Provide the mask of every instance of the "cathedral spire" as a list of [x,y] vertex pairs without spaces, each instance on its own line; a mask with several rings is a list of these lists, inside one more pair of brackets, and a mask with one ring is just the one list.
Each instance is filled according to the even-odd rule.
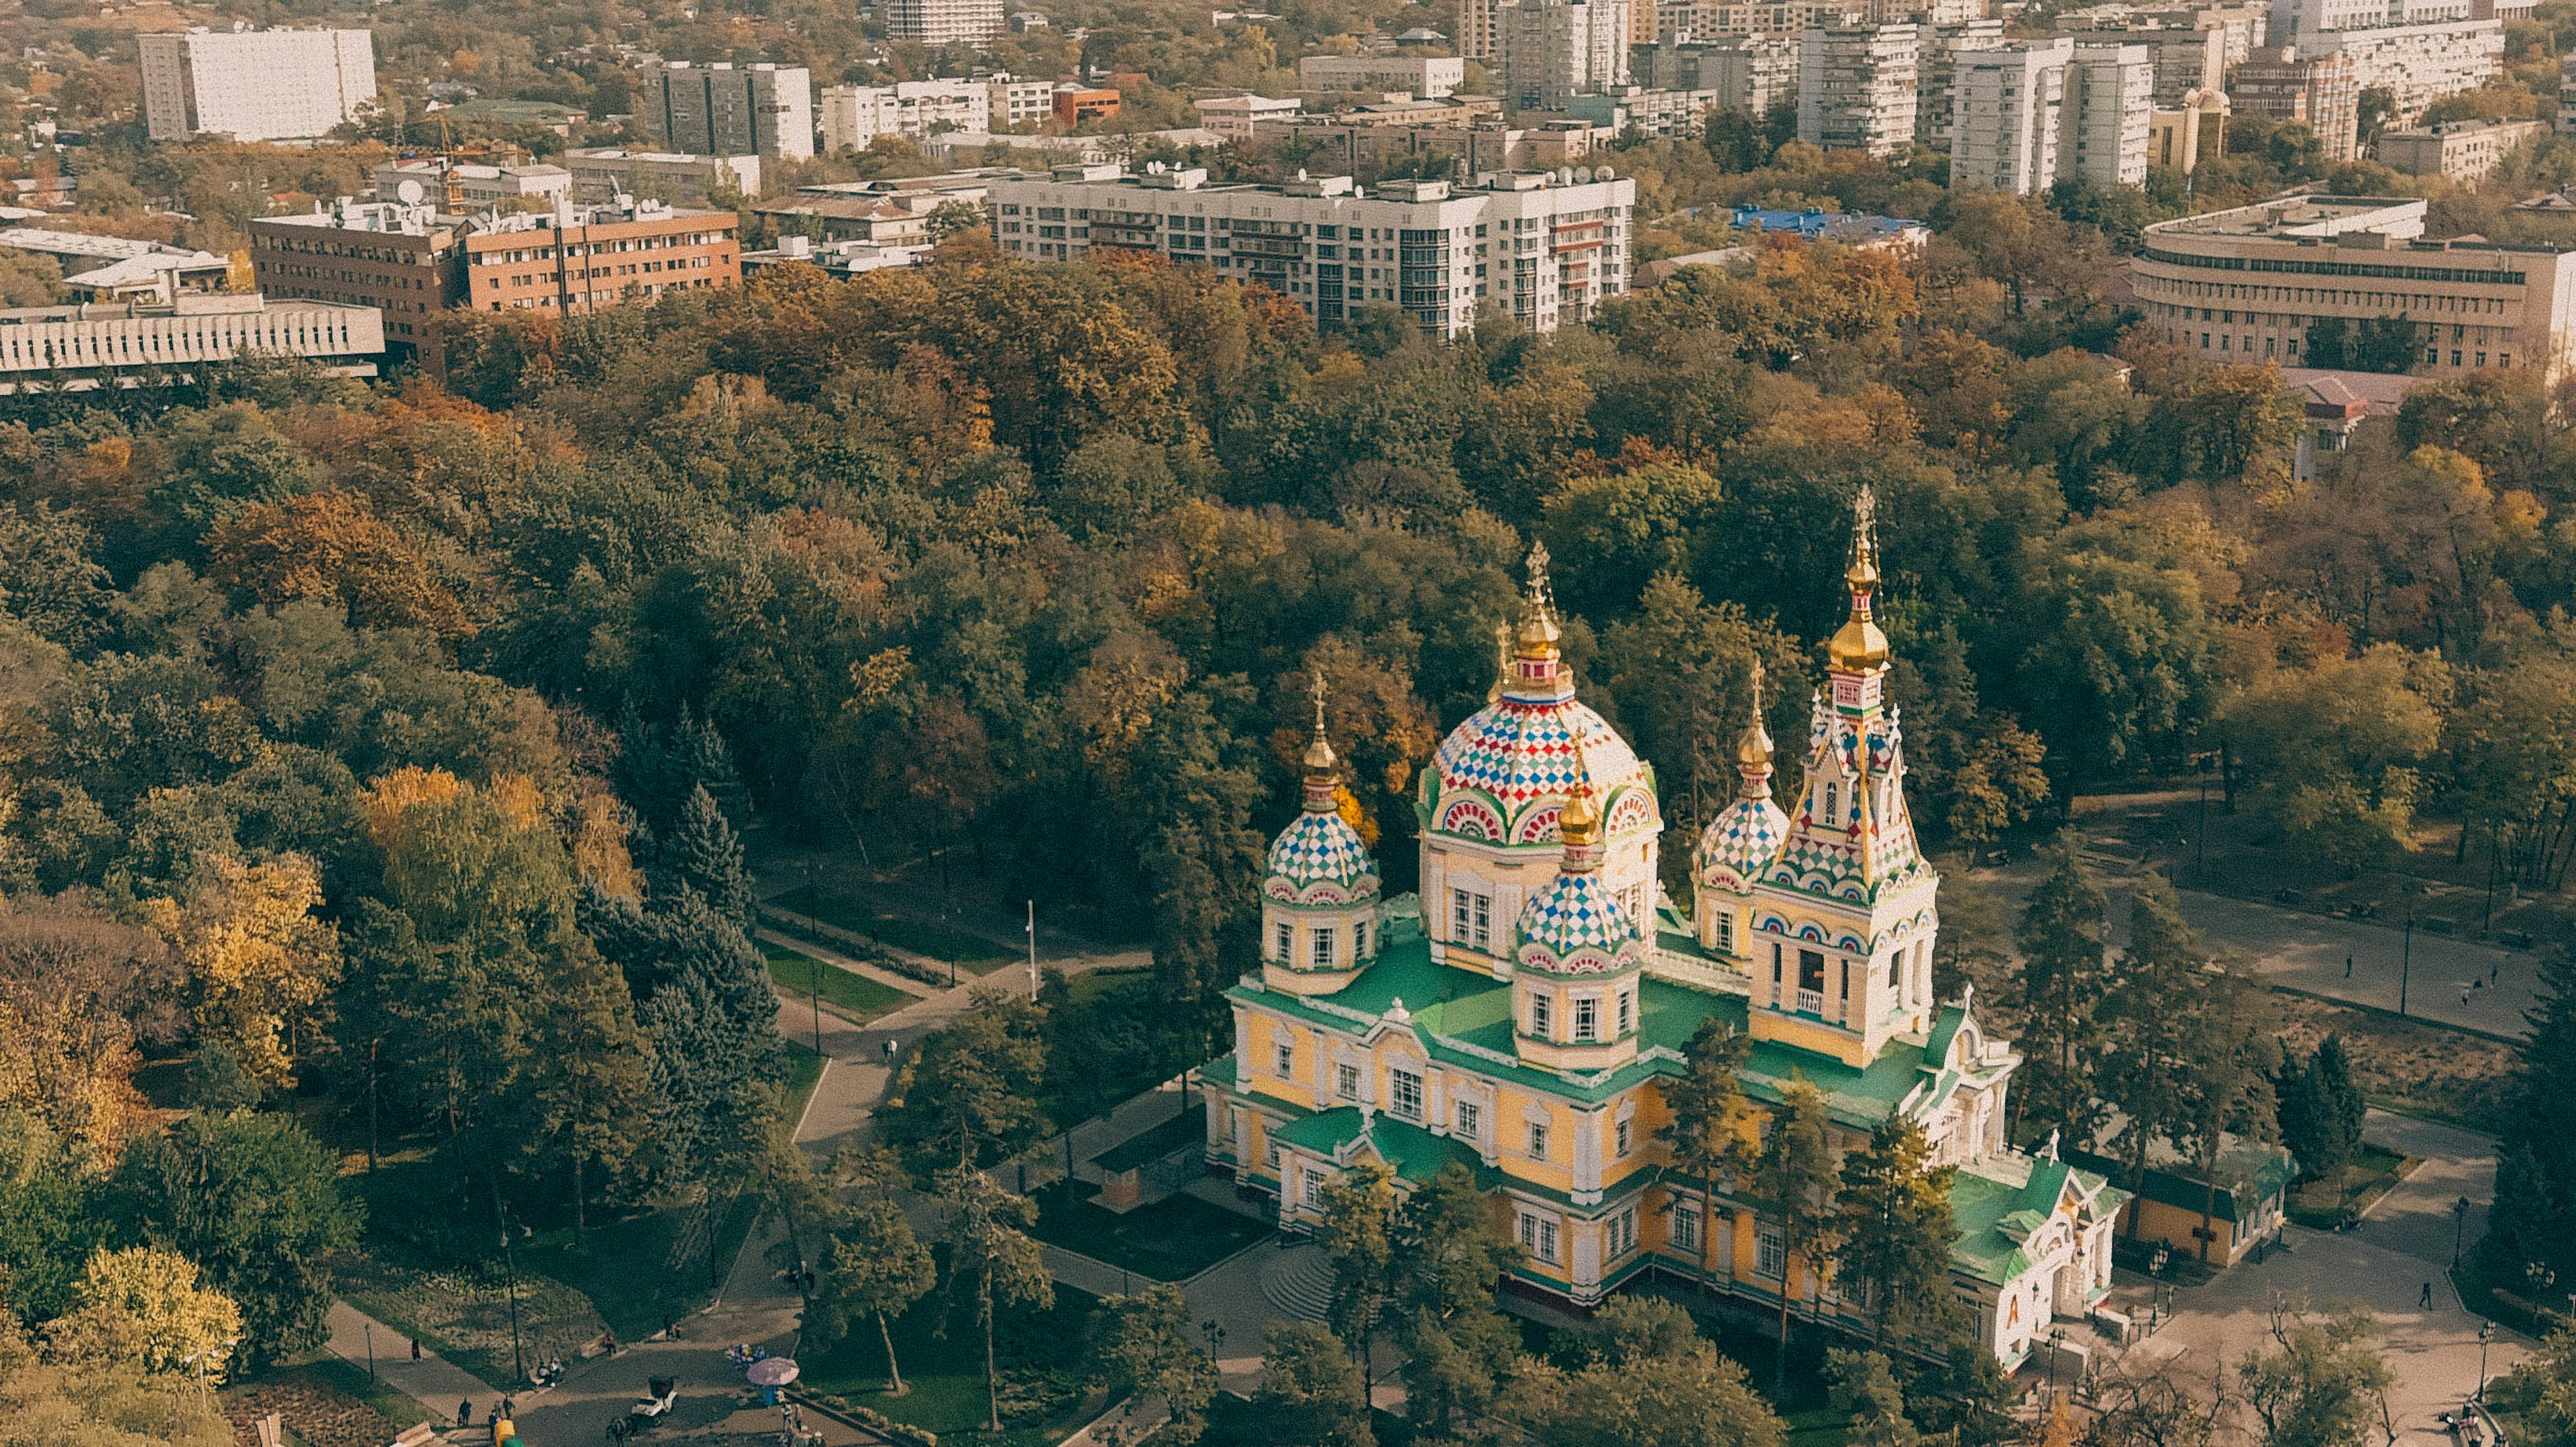
[[1769,799],[1772,768],[1773,742],[1765,726],[1763,712],[1765,674],[1763,665],[1757,655],[1751,666],[1751,704],[1749,722],[1738,743],[1737,757],[1742,783],[1739,798],[1753,800]]
[[1874,490],[1864,482],[1855,501],[1851,554],[1845,577],[1851,600],[1849,618],[1827,645],[1832,671],[1848,674],[1867,673],[1886,666],[1889,641],[1873,619],[1873,597],[1881,581],[1876,560]]
[[1560,654],[1561,631],[1555,616],[1555,607],[1548,573],[1549,557],[1544,541],[1534,545],[1528,559],[1528,594],[1524,618],[1517,629],[1517,641],[1501,691],[1502,697],[1524,703],[1561,701],[1572,697],[1570,679]]
[[1319,667],[1312,675],[1311,693],[1314,711],[1312,740],[1303,755],[1304,777],[1304,807],[1308,813],[1337,812],[1338,759],[1326,736],[1325,721],[1326,681]]

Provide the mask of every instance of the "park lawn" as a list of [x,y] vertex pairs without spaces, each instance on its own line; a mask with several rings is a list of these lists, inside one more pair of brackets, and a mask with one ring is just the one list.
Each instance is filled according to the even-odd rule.
[[1090,1202],[1094,1184],[1058,1182],[1034,1192],[1040,1215],[1031,1233],[1045,1242],[1160,1282],[1181,1282],[1273,1234],[1271,1225],[1183,1193],[1120,1215]]
[[765,941],[761,945],[773,983],[793,994],[819,993],[822,999],[847,1016],[865,1022],[915,1001],[918,997],[887,984],[822,961],[794,948]]
[[2333,1175],[2303,1184],[2293,1192],[2288,1213],[2293,1222],[2315,1229],[2330,1230],[2336,1225],[2338,1212],[2348,1201],[2350,1210],[2360,1211],[2394,1186],[2413,1163],[2411,1157],[2367,1142],[2339,1179]]
[[[1002,1311],[997,1325],[996,1354],[1004,1376],[1005,1431],[997,1437],[982,1432],[988,1414],[981,1337],[970,1301],[954,1304],[945,1290],[933,1293],[891,1324],[907,1390],[901,1398],[886,1395],[887,1367],[882,1337],[874,1320],[860,1324],[837,1344],[801,1357],[803,1382],[812,1390],[942,1435],[963,1434],[984,1447],[1049,1447],[1080,1424],[1090,1392],[1085,1333],[1098,1299],[1059,1283],[1053,1307],[1044,1312]],[[1014,1381],[1031,1382],[1043,1377],[1053,1384],[1014,1416]]]
[[781,907],[803,913],[810,902],[812,913],[824,921],[906,951],[956,965],[961,969],[982,975],[1013,961],[1017,955],[986,938],[938,924],[899,915],[845,896],[825,894],[815,902],[793,891],[772,901]]

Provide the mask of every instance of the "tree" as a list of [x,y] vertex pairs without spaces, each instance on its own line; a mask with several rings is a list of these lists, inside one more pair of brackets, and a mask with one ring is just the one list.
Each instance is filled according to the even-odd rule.
[[1835,1156],[1831,1146],[1826,1099],[1814,1085],[1800,1076],[1784,1087],[1782,1109],[1775,1115],[1756,1170],[1756,1190],[1768,1202],[1784,1248],[1775,1378],[1785,1384],[1793,1279],[1802,1276],[1810,1289],[1821,1289],[1821,1269],[1834,1237],[1833,1200],[1838,1184]]
[[1489,1197],[1477,1187],[1474,1176],[1463,1164],[1452,1161],[1406,1195],[1396,1207],[1390,1231],[1389,1274],[1393,1299],[1407,1313],[1427,1312],[1442,1321],[1490,1309],[1497,1280],[1523,1258],[1523,1252],[1496,1224]]
[[2278,1088],[2280,1133],[2305,1177],[2339,1179],[2360,1147],[2367,1100],[2352,1078],[2346,1053],[2339,1034],[2328,1034],[2304,1064],[2286,1061]]
[[241,1357],[255,1366],[316,1346],[327,1337],[327,1316],[336,1292],[322,1260],[357,1243],[364,1209],[340,1181],[337,1158],[292,1120],[278,1115],[189,1116],[167,1134],[139,1142],[120,1165],[115,1186],[143,1241],[190,1258],[238,1308]]
[[105,1341],[93,1341],[56,1329],[41,1354],[19,1319],[0,1309],[0,1403],[7,1404],[9,1442],[27,1447],[233,1447],[235,1429],[221,1414],[212,1395],[191,1377],[174,1371],[148,1372],[119,1348],[116,1332]]
[[2546,1337],[2535,1352],[2511,1374],[2489,1385],[2483,1400],[2499,1414],[2519,1420],[2525,1427],[2525,1437],[2537,1447],[2565,1447],[2576,1438],[2576,1329],[2561,1325]]
[[1219,1385],[1219,1370],[1212,1356],[1192,1339],[1194,1327],[1179,1287],[1161,1283],[1140,1294],[1107,1297],[1095,1322],[1095,1347],[1091,1358],[1108,1366],[1112,1393],[1136,1394],[1161,1399],[1171,1415],[1164,1431],[1177,1447],[1188,1447],[1205,1428],[1207,1408]]
[[1738,1070],[1750,1046],[1750,1038],[1712,1018],[1703,1022],[1683,1048],[1683,1073],[1662,1083],[1662,1098],[1669,1119],[1660,1131],[1675,1168],[1698,1187],[1698,1201],[1680,1207],[1698,1212],[1699,1273],[1707,1282],[1716,1227],[1715,1196],[1722,1179],[1751,1174],[1756,1162],[1755,1140]]
[[313,1015],[341,970],[339,944],[334,927],[312,914],[323,903],[318,872],[311,860],[292,854],[256,866],[222,859],[199,877],[184,906],[165,897],[147,902],[146,918],[189,966],[199,1038],[225,1048],[266,1090],[291,1089],[299,1042],[314,1031]]
[[972,1166],[960,1166],[941,1173],[937,1193],[946,1216],[952,1282],[962,1281],[971,1295],[984,1346],[984,1369],[988,1402],[988,1431],[1002,1431],[994,1339],[996,1317],[1002,1308],[1050,1308],[1054,1300],[1053,1284],[1035,1240],[1025,1233],[1035,1214],[1035,1204],[1001,1189]]
[[[1857,1447],[1922,1447],[1923,1435],[1906,1416],[1904,1397],[1887,1358],[1876,1352],[1832,1348],[1827,1352],[1826,1367],[1832,1405],[1851,1416],[1850,1442]],[[2054,1447],[2071,1447],[2071,1442],[2056,1443]]]
[[1535,1366],[1516,1382],[1499,1413],[1533,1440],[1559,1447],[1781,1447],[1786,1428],[1767,1403],[1748,1386],[1743,1369],[1697,1335],[1688,1318],[1673,1305],[1631,1299],[1606,1305],[1601,1315],[1608,1328],[1596,1336],[1600,1358],[1571,1373]]
[[1264,1437],[1285,1447],[1373,1447],[1366,1379],[1350,1348],[1322,1323],[1285,1322],[1271,1325],[1266,1336],[1261,1384],[1255,1399],[1265,1424]]
[[1363,1360],[1394,1293],[1392,1277],[1396,1245],[1393,1221],[1395,1198],[1390,1172],[1373,1162],[1359,1161],[1341,1170],[1323,1187],[1315,1235],[1333,1264],[1334,1282],[1327,1321]]
[[2478,1253],[2481,1271],[2489,1280],[2511,1285],[2532,1262],[2560,1272],[2561,1279],[2576,1280],[2576,953],[2562,948],[2545,957],[2541,963],[2539,1004],[2529,1013],[2530,1028],[2520,1051],[2520,1070],[2503,1124],[2495,1196]]
[[2159,1140],[2184,1148],[2209,1126],[2218,1092],[2201,1090],[2195,1074],[2218,1065],[2229,1055],[2211,1017],[2219,986],[2207,949],[2182,917],[2171,887],[2159,876],[2149,874],[2133,893],[2129,942],[2103,1004],[2104,1040],[2098,1079],[2102,1096],[2125,1117],[2117,1147],[2127,1156],[2133,1189],[2143,1180],[2151,1144]]
[[2068,1132],[2080,1144],[2090,1139],[2097,1109],[2091,1075],[2096,1042],[2094,1018],[2105,982],[2103,933],[2107,902],[2083,866],[2071,836],[2063,835],[2049,848],[2050,872],[2029,894],[2014,936],[2021,958],[2017,1004],[2028,1063],[2019,1097],[2021,1118],[2033,1126]]
[[2307,1312],[2275,1310],[2270,1327],[2271,1345],[2249,1353],[2238,1368],[2246,1402],[2260,1423],[2263,1447],[2359,1447],[2366,1439],[2374,1417],[2385,1417],[2384,1393],[2396,1378],[2374,1344],[2379,1329],[2367,1308],[2353,1308],[2321,1316]]
[[673,829],[656,843],[654,863],[648,874],[657,895],[691,888],[717,913],[747,934],[755,927],[755,897],[738,836],[702,783],[692,788],[682,805]]
[[813,1324],[818,1339],[827,1342],[847,1336],[852,1318],[872,1315],[880,1327],[889,1365],[889,1396],[906,1393],[889,1321],[907,1311],[937,1284],[932,1252],[917,1239],[900,1204],[883,1198],[860,1204],[832,1233],[820,1291],[813,1302]]
[[888,1139],[919,1175],[983,1163],[1043,1136],[1048,1126],[1036,1098],[1046,1063],[1041,1010],[1031,1002],[981,987],[971,993],[968,1011],[957,1023],[922,1039],[901,1068],[879,1119]]
[[184,1255],[156,1247],[140,1246],[94,1254],[79,1286],[76,1309],[53,1324],[49,1336],[56,1350],[67,1356],[135,1365],[147,1372],[179,1372],[196,1381],[219,1383],[243,1330],[242,1313],[226,1294],[199,1284],[199,1267]]
[[1953,1309],[1950,1250],[1958,1235],[1948,1198],[1956,1167],[1931,1165],[1931,1147],[1918,1123],[1893,1114],[1876,1126],[1866,1146],[1843,1157],[1834,1233],[1839,1240],[1836,1261],[1838,1278],[1862,1287],[1872,1314],[1874,1334],[1883,1340],[1893,1328],[1910,1332],[1940,1326]]

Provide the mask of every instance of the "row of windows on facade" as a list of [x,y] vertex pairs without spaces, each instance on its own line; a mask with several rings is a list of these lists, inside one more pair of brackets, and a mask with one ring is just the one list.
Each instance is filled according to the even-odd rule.
[[2222,300],[2370,307],[2428,311],[2459,311],[2503,316],[2508,311],[2508,299],[2435,294],[2354,291],[2235,283],[2211,283],[2147,277],[2139,290]]
[[[1387,1111],[1398,1118],[1419,1123],[1425,1119],[1424,1077],[1418,1073],[1398,1068],[1389,1068]],[[1471,1101],[1453,1101],[1453,1136],[1479,1144],[1483,1143],[1482,1104]],[[1336,1097],[1357,1102],[1360,1097],[1361,1081],[1360,1066],[1345,1062],[1334,1065]],[[1534,1160],[1548,1160],[1552,1135],[1546,1121],[1528,1121],[1524,1154]],[[1613,1122],[1610,1159],[1624,1159],[1635,1149],[1634,1121],[1625,1119]],[[1284,1043],[1276,1046],[1276,1074],[1293,1080],[1294,1048]],[[1272,1166],[1276,1167],[1274,1146]]]
[[[1321,223],[1287,223],[1285,233],[1328,241],[1382,241],[1429,246],[1452,237],[1448,231],[1405,228],[1383,228]],[[1608,212],[1565,213],[1555,217],[1512,218],[1456,228],[1453,239],[1483,238],[1495,230],[1510,232],[1539,229],[1552,225],[1561,228],[1605,225]],[[1094,209],[1004,204],[997,209],[1000,217],[1032,216],[1039,221],[1093,221]],[[1175,215],[1168,218],[1169,228],[1208,231],[1210,217]],[[1216,217],[1213,228],[1220,233],[1238,229],[1235,218]],[[1266,224],[1239,222],[1241,230],[1273,235]]]
[[[1309,928],[1309,965],[1318,968],[1335,968],[1340,962],[1338,947],[1338,931],[1329,925]],[[1273,958],[1276,963],[1294,967],[1292,922],[1281,920],[1274,925]],[[1351,928],[1353,961],[1366,959],[1369,951],[1369,923],[1364,920],[1354,922]]]
[[[1516,1239],[1535,1261],[1552,1265],[1561,1263],[1561,1225],[1557,1217],[1535,1211],[1516,1211]],[[1699,1202],[1689,1199],[1675,1199],[1666,1205],[1668,1245],[1677,1252],[1694,1253],[1700,1249],[1701,1223]],[[1617,1261],[1640,1248],[1639,1208],[1632,1204],[1604,1217],[1605,1264]],[[1756,1274],[1771,1277],[1785,1277],[1787,1258],[1784,1235],[1772,1227],[1759,1228],[1756,1235]],[[1328,1173],[1320,1168],[1301,1168],[1298,1198],[1307,1209],[1321,1210]]]
[[[2204,331],[2198,333],[2196,343],[2193,332],[2167,327],[2168,341],[2203,351],[2237,352],[2250,358],[2254,355],[2256,338],[2250,335],[2243,336],[2241,349],[2234,345],[2240,338],[2228,333],[2215,333]],[[2293,361],[2300,357],[2300,337],[2278,338],[2262,338],[2262,356],[2266,358],[2284,357]],[[2491,365],[2489,351],[2470,348],[2452,348],[2449,354],[2449,366],[2485,368]],[[2428,346],[2423,349],[2423,362],[2427,365],[2442,365],[2442,348]],[[2509,369],[2514,366],[2512,351],[2501,351],[2494,354],[2493,366]]]

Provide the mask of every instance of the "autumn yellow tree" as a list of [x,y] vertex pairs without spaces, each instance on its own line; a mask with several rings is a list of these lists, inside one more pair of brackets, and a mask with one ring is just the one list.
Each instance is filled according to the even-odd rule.
[[437,576],[426,557],[354,493],[326,492],[248,505],[210,533],[207,542],[210,575],[270,602],[317,598],[341,603],[360,624],[423,628],[450,638],[474,631],[457,596]]
[[175,1252],[149,1246],[94,1253],[77,1290],[78,1306],[48,1329],[49,1348],[59,1357],[138,1366],[148,1372],[174,1372],[218,1383],[243,1329],[239,1306],[223,1292],[201,1285],[197,1263]]
[[296,1055],[304,1030],[340,972],[340,954],[335,927],[313,916],[323,897],[314,862],[291,853],[258,866],[223,860],[203,873],[184,904],[163,897],[146,905],[150,926],[172,944],[189,971],[195,1022],[201,1044],[228,1049],[251,1078],[270,1089],[291,1089]]

